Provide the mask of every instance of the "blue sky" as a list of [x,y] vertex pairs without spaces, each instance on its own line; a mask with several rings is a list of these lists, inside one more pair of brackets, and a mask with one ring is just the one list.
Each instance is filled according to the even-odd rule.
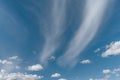
[[31,80],[120,80],[120,39],[119,33],[120,35],[120,9],[119,0],[0,0],[0,80]]

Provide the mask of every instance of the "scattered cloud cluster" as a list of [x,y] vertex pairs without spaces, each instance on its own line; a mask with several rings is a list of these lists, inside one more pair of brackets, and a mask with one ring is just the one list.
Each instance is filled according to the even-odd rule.
[[8,59],[1,60],[0,58],[0,64],[7,65],[12,65],[14,61],[12,60],[17,60],[18,56],[11,56],[13,57],[9,57]]
[[84,64],[90,64],[92,62],[88,59],[84,60],[83,60],[79,63]]
[[[9,71],[5,68],[4,68],[6,64],[8,68],[12,66],[11,65],[15,68],[12,69],[20,69],[21,67],[17,65],[16,66],[16,62],[15,64],[14,61],[19,60],[18,56],[13,56],[11,57],[7,58],[9,59],[0,60],[0,64],[4,65],[3,66],[3,69],[1,66],[0,73],[0,80],[42,80],[40,79],[44,78],[44,76],[40,76],[36,74],[27,74],[27,72],[23,73],[19,72],[20,71],[16,72],[15,70],[15,72],[11,70],[12,71]],[[39,71],[44,69],[42,65],[40,64],[37,64],[29,66],[27,68],[28,71]],[[68,80],[64,78],[62,78],[60,73],[55,73],[51,75],[51,78],[57,78],[59,80]],[[56,58],[54,57],[53,57],[51,58]]]
[[17,72],[19,73],[8,73],[4,70],[2,70],[4,69],[0,70],[0,80],[40,80],[44,77],[42,76],[41,76],[30,74],[28,74],[24,73],[26,74],[22,73]]
[[15,60],[19,57],[17,56],[11,56],[13,57],[9,57],[8,59],[1,60],[0,58],[0,64],[7,65],[12,65],[13,63],[12,59],[13,60]]
[[104,76],[103,78],[97,78],[95,79],[91,78],[88,80],[111,80],[113,76],[115,78],[113,79],[118,79],[119,78],[120,80],[120,68],[116,68],[112,70],[110,69],[105,69],[101,72],[105,75]]
[[105,58],[109,56],[110,56],[114,55],[112,56],[120,55],[120,41],[115,41],[117,42],[113,42],[106,46],[106,51],[102,53],[102,55],[101,56]]
[[0,59],[0,65],[1,69],[4,69],[8,71],[11,71],[16,69],[20,69],[20,66],[18,66],[19,62],[19,60],[18,56],[12,56],[10,57],[6,58],[8,59]]
[[13,64],[11,61],[5,60],[0,60],[0,64],[6,65],[10,65]]

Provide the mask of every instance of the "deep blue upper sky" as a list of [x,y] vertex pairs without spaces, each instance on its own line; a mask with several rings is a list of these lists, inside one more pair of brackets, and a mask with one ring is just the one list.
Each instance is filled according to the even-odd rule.
[[[120,0],[0,0],[0,80],[8,79],[13,80],[24,80],[21,78],[21,74],[25,77],[25,80],[80,80],[119,80],[120,78],[120,34]],[[15,72],[16,78],[6,77],[7,75],[14,76],[10,74]],[[26,74],[30,78],[26,78],[25,76]],[[38,76],[43,77],[42,79],[38,78]],[[36,79],[34,76],[32,75],[36,75]],[[20,76],[18,79],[18,74]]]

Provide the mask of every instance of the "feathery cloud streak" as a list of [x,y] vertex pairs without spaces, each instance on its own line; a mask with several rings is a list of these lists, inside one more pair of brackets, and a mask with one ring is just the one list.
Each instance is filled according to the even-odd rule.
[[[71,41],[69,45],[68,49],[64,55],[60,57],[58,61],[60,65],[69,66],[73,67],[77,62],[77,58],[80,54],[86,47],[94,37],[100,26],[101,22],[101,21],[103,18],[103,16],[107,7],[107,5],[109,1],[107,0],[86,0],[85,7],[83,13],[84,14],[83,21],[80,27],[76,33],[74,37]],[[64,59],[64,63],[62,63],[63,61]]]
[[[46,43],[45,41],[45,43],[43,51],[42,51],[40,59],[41,63],[46,64],[48,60],[49,57],[52,56],[52,55],[57,48],[59,44],[58,40],[62,33],[63,33],[64,29],[63,30],[64,26],[63,28],[65,17],[65,12],[66,4],[66,0],[61,0],[63,1],[59,0],[53,0],[53,6],[51,11],[50,24],[47,29],[46,29],[44,33]],[[48,29],[50,30],[47,30]]]

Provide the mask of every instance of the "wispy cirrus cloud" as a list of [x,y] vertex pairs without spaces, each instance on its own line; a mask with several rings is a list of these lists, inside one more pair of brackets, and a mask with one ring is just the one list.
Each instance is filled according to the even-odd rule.
[[[80,27],[71,41],[69,45],[67,50],[64,55],[59,58],[58,63],[61,65],[74,67],[77,62],[78,57],[80,54],[87,46],[90,42],[95,36],[100,26],[101,22],[103,19],[104,14],[107,7],[107,5],[109,2],[109,0],[86,0],[85,7],[83,13],[84,15],[82,16],[84,16],[82,21],[82,25],[81,23]],[[63,62],[64,60],[64,64]]]
[[59,0],[53,0],[52,9],[49,15],[51,16],[50,19],[50,25],[49,25],[45,28],[43,29],[45,29],[43,33],[45,38],[45,44],[42,52],[40,58],[41,63],[46,64],[50,56],[52,56],[52,55],[57,48],[58,48],[59,44],[59,39],[64,30],[64,25],[63,27],[65,20],[65,14],[66,4],[66,0],[61,0],[63,1]]

